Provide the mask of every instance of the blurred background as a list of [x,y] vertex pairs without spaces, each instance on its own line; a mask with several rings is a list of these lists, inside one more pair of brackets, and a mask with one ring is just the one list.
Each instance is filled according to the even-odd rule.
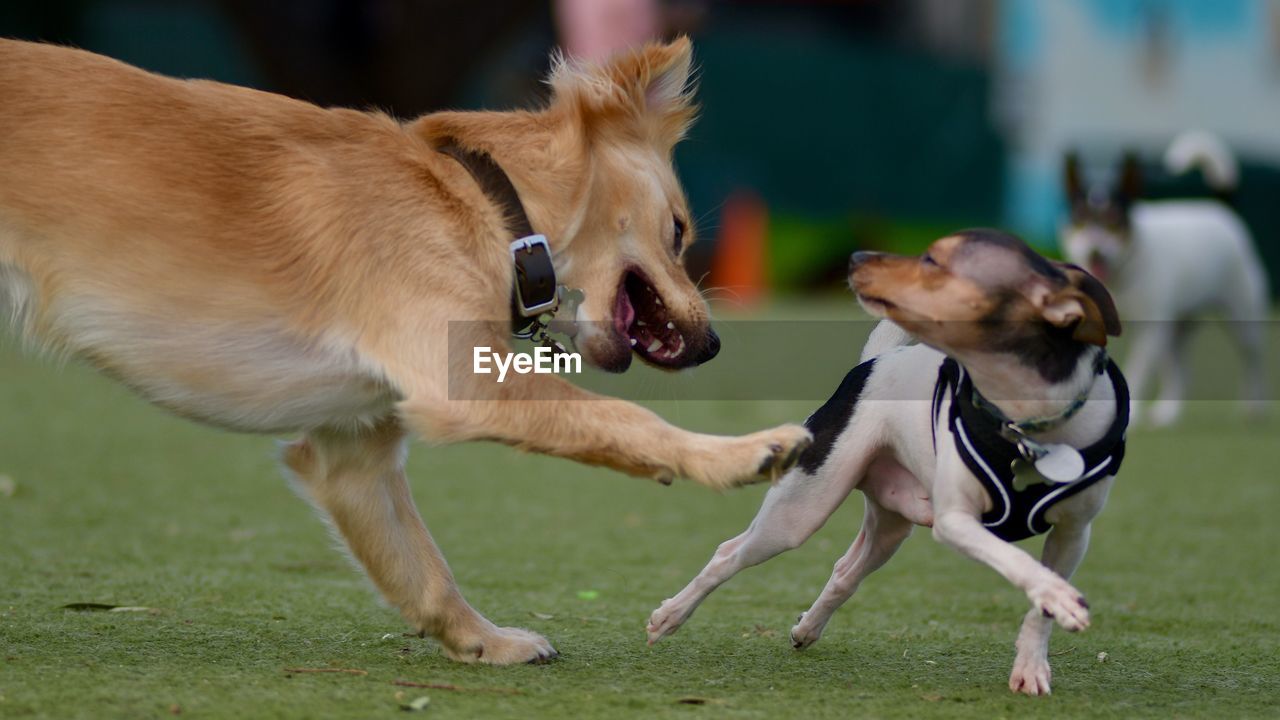
[[1164,177],[1158,161],[1167,143],[1182,129],[1204,128],[1224,136],[1242,161],[1238,204],[1280,289],[1280,12],[1280,3],[1261,0],[337,0],[47,0],[0,4],[0,35],[72,44],[173,76],[210,78],[271,90],[323,104],[382,109],[403,118],[443,108],[511,108],[541,102],[552,48],[594,59],[652,38],[691,35],[699,67],[702,117],[676,158],[702,232],[689,270],[743,303],[776,294],[824,292],[842,287],[848,253],[854,249],[914,250],[960,226],[999,225],[1017,231],[1045,252],[1055,253],[1057,227],[1066,212],[1061,185],[1062,152],[1071,147],[1082,151],[1088,170],[1105,175],[1124,149],[1137,149],[1145,160],[1150,196],[1200,191],[1200,179]]

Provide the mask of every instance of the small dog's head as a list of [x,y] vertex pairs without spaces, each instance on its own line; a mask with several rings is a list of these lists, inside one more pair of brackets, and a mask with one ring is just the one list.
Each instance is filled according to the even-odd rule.
[[1129,250],[1131,239],[1130,210],[1141,194],[1142,184],[1141,167],[1136,154],[1129,152],[1122,157],[1114,180],[1110,185],[1090,188],[1084,182],[1078,153],[1070,152],[1064,157],[1064,185],[1070,209],[1069,219],[1061,232],[1062,249],[1067,258],[1105,282],[1109,281]]
[[695,112],[690,91],[691,45],[686,38],[667,45],[654,44],[622,55],[601,66],[577,66],[562,61],[552,74],[553,100],[545,115],[568,127],[585,164],[581,215],[572,220],[555,248],[561,282],[585,290],[586,299],[579,311],[578,345],[589,362],[604,369],[621,372],[629,367],[633,353],[648,363],[668,370],[705,363],[718,353],[720,342],[710,325],[707,306],[683,266],[683,256],[695,238],[694,222],[672,164],[672,151],[691,123]]
[[938,240],[919,258],[867,252],[856,252],[851,259],[850,282],[864,308],[873,315],[888,318],[930,346],[960,359],[980,353],[1010,353],[1038,367],[1049,377],[1065,355],[1071,360],[1087,345],[1105,346],[1108,336],[1120,335],[1120,321],[1111,297],[1099,281],[1077,266],[1046,261],[1016,236],[994,230],[964,230]]

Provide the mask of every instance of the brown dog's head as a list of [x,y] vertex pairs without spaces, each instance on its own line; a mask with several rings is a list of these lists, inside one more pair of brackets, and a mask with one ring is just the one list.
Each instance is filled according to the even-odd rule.
[[577,315],[577,345],[588,363],[617,373],[629,368],[633,354],[658,367],[673,369],[697,365],[716,356],[720,341],[711,328],[706,305],[684,269],[683,258],[695,235],[690,211],[672,165],[672,150],[691,124],[695,113],[690,89],[691,45],[684,37],[670,44],[650,44],[597,66],[558,60],[549,80],[552,92],[548,106],[536,112],[437,112],[415,121],[415,131],[432,145],[451,144],[488,155],[509,176],[535,231],[546,235],[553,251],[558,283],[586,291]]
[[1120,322],[1114,303],[1102,284],[1078,266],[1048,262],[1015,236],[995,230],[965,230],[937,240],[918,258],[866,252],[855,253],[851,259],[850,282],[864,308],[877,317],[887,317],[925,343],[960,359],[980,353],[1009,353],[1038,368],[1048,381],[1057,381],[1070,372],[1079,353],[1089,345],[1106,346],[1107,337],[1120,335]]
[[633,353],[653,365],[669,369],[688,367],[710,360],[719,350],[719,339],[711,328],[706,305],[683,267],[683,255],[696,238],[690,211],[672,165],[672,150],[690,125],[695,111],[690,92],[691,45],[683,38],[669,45],[651,45],[618,57],[603,66],[577,66],[561,61],[551,76],[553,99],[543,115],[567,129],[568,153],[581,153],[583,159],[578,216],[568,222],[561,237],[552,240],[562,284],[585,289],[586,300],[579,311],[578,345],[589,362],[604,369],[621,372],[629,367]]

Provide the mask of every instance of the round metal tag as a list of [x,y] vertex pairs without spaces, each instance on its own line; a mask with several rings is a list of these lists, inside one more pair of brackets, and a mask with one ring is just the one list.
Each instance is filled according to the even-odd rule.
[[1075,481],[1082,477],[1085,471],[1085,464],[1083,458],[1077,450],[1067,445],[1061,444],[1048,444],[1044,446],[1047,453],[1034,462],[1036,470],[1045,478],[1055,483],[1066,483]]

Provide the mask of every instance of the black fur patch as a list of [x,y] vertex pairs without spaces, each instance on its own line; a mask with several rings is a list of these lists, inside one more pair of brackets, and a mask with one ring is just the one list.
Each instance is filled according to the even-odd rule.
[[806,473],[814,474],[825,462],[838,438],[848,425],[868,378],[873,370],[875,358],[858,365],[849,371],[832,397],[805,421],[805,426],[813,434],[813,443],[800,458],[798,464]]
[[1015,304],[1021,301],[1020,296],[1010,291],[997,304],[995,312],[981,322],[982,331],[991,350],[1012,354],[1024,364],[1035,369],[1046,382],[1054,384],[1064,381],[1074,373],[1079,364],[1081,356],[1093,346],[1073,339],[1074,328],[1058,328],[1046,322],[1014,319],[1013,309]]

